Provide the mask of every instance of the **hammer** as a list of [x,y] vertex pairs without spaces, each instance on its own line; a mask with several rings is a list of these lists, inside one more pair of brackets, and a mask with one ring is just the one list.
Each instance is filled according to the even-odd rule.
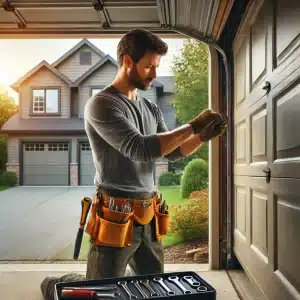
[[77,233],[74,250],[74,254],[73,256],[74,260],[77,260],[79,256],[81,246],[82,242],[83,235],[84,229],[85,224],[87,219],[88,213],[92,203],[92,199],[88,197],[84,197],[81,201],[81,207],[82,207],[81,211],[80,226]]

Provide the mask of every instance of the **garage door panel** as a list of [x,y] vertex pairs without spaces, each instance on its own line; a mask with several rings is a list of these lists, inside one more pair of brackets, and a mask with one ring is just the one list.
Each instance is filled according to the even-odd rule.
[[297,1],[291,0],[276,0],[276,16],[275,14],[276,21],[276,53],[278,64],[288,57],[289,53],[298,46],[300,45],[300,11],[298,6],[297,8]]
[[68,143],[36,143],[33,142],[29,143],[24,143],[23,150],[23,177],[22,175],[24,185],[69,185],[69,147]]
[[267,23],[264,11],[265,7],[264,5],[259,14],[256,21],[251,28],[250,36],[251,38],[250,40],[251,62],[250,66],[251,70],[250,72],[251,76],[251,90],[255,88],[257,84],[265,78],[267,70],[267,53],[266,49],[267,45]]
[[81,142],[79,146],[80,156],[79,177],[79,181],[80,185],[94,185],[94,179],[96,172],[96,171],[93,160],[92,152],[90,147],[89,142]]
[[277,178],[273,180],[271,185],[273,190],[276,207],[276,217],[278,224],[276,234],[276,242],[275,270],[281,273],[281,278],[283,278],[296,288],[300,294],[300,279],[299,272],[300,260],[299,256],[300,250],[300,241],[299,237],[300,227],[300,179],[285,179]]
[[[273,123],[274,127],[270,129],[270,134],[273,134],[273,140],[272,165],[271,167],[272,177],[277,177],[300,178],[300,170],[299,166],[300,162],[300,130],[298,130],[300,119],[300,81],[299,78],[293,82],[289,81],[290,84],[279,93],[279,92],[274,96],[272,108],[273,112],[272,113],[274,117]],[[288,78],[279,86],[284,86],[285,82],[287,86]]]

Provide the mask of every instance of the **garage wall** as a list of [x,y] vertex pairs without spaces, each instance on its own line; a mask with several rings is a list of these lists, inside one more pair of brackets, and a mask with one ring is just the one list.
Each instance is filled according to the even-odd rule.
[[45,67],[43,67],[28,79],[22,83],[22,85],[20,88],[19,96],[21,115],[24,118],[45,118],[45,116],[30,116],[31,111],[32,95],[32,88],[36,88],[51,87],[60,88],[60,102],[61,116],[47,116],[47,118],[70,118],[70,87],[60,78],[54,74],[48,69]]

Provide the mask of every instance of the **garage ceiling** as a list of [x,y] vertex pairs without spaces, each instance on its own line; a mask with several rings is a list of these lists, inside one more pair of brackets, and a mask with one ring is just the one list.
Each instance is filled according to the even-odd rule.
[[115,36],[137,27],[146,28],[162,35],[172,35],[174,38],[174,28],[194,30],[201,34],[202,36],[218,40],[219,37],[234,0],[136,0],[126,1],[108,0],[106,1],[96,0],[0,0],[0,38],[25,38],[53,37],[57,38],[74,37],[88,37]]

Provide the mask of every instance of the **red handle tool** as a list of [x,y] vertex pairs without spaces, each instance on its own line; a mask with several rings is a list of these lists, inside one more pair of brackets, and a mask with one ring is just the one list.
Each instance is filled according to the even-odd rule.
[[68,290],[64,289],[61,291],[61,295],[62,299],[72,299],[93,300],[97,299],[97,294],[95,291],[87,290]]

